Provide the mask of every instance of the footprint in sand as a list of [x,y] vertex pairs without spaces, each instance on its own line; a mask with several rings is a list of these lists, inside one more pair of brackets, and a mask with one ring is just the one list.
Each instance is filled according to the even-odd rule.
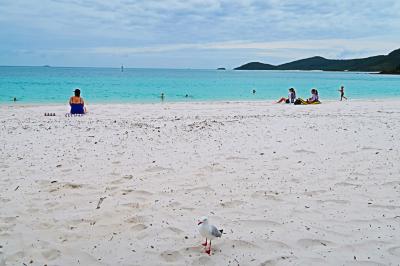
[[281,226],[281,224],[277,222],[269,220],[264,220],[261,219],[257,220],[240,220],[232,222],[235,224],[238,224],[242,226],[244,229],[244,227],[249,228],[259,228],[257,227],[267,228],[279,226]]
[[133,175],[125,175],[121,178],[129,180],[133,179]]
[[4,223],[13,223],[17,221],[17,217],[2,217],[4,218],[0,218],[1,219],[2,219]]
[[255,192],[250,196],[253,198],[260,199],[260,198],[268,200],[279,201],[283,201],[280,199],[270,191],[260,190]]
[[185,232],[180,229],[175,227],[168,227],[167,229],[171,231],[175,234],[179,234],[177,235],[184,233],[182,232]]
[[137,224],[133,226],[130,228],[130,231],[139,232],[144,230],[148,228],[146,225],[142,224]]
[[393,255],[399,257],[400,257],[400,246],[396,246],[398,247],[393,247],[388,249],[388,252]]
[[[115,191],[119,189],[119,187],[117,186],[109,186],[105,188],[105,191]],[[115,193],[111,194],[113,195],[117,194]]]
[[244,157],[228,156],[230,157],[226,157],[226,160],[248,160],[248,158]]
[[[5,259],[6,263],[7,264],[0,264],[3,265],[14,265],[12,264],[8,264],[7,261],[11,262],[20,261],[27,256],[27,253],[24,251],[18,251],[10,255]],[[3,262],[3,259],[1,259],[0,262]]]
[[71,189],[75,189],[82,188],[83,185],[81,184],[69,183],[65,183],[64,185],[63,183],[63,188]]
[[121,204],[122,206],[127,207],[133,209],[138,209],[142,207],[143,207],[143,205],[135,202],[133,202],[129,203]]
[[351,155],[357,153],[357,151],[344,151],[346,152],[342,152],[339,154],[344,155]]
[[392,187],[396,186],[400,186],[400,181],[392,181],[390,182],[386,182],[381,185],[386,186],[394,186]]
[[346,182],[338,182],[340,183],[336,183],[334,186],[350,187],[356,188],[361,186],[360,185]]
[[174,201],[170,203],[166,206],[173,208],[177,208],[181,206],[181,202],[180,204],[178,201]]
[[[276,259],[271,259],[263,262],[259,265],[262,266],[267,266],[284,265],[291,265],[293,262],[293,260],[297,260],[298,258],[294,256],[282,255],[275,258]],[[288,262],[285,262],[286,261]]]
[[50,250],[46,250],[42,252],[42,255],[49,261],[51,261],[57,259],[59,256],[60,258],[61,252],[59,250],[53,249],[48,249]]
[[196,266],[201,266],[208,265],[212,266],[213,265],[218,265],[206,254],[197,259],[193,261],[191,265]]
[[0,216],[0,232],[5,232],[10,230],[14,228],[17,224],[17,218],[15,217],[5,217],[1,218]]
[[314,190],[312,191],[308,191],[303,193],[303,194],[311,197],[314,196],[320,195],[328,191],[324,190]]
[[5,198],[0,198],[0,202],[2,203],[6,203],[10,201],[11,201],[11,199]]
[[214,189],[210,188],[212,187],[207,186],[203,186],[201,187],[197,187],[189,189],[184,189],[185,193],[185,194],[195,192],[214,192]]
[[126,180],[125,180],[121,178],[122,179],[116,179],[110,182],[110,184],[117,185],[117,184],[121,184],[125,183]]
[[350,201],[346,200],[339,200],[333,199],[329,199],[327,200],[319,200],[316,202],[321,203],[329,203],[344,204],[350,204]]
[[223,250],[228,250],[232,248],[234,248],[242,251],[243,250],[250,250],[254,251],[254,249],[262,249],[261,247],[252,243],[248,241],[242,240],[234,240],[226,239],[222,242],[218,243],[215,245],[215,249],[219,249],[220,248]]
[[135,190],[130,193],[132,193],[139,196],[150,196],[154,194],[148,191],[142,190]]
[[265,243],[262,247],[268,250],[281,250],[283,249],[288,250],[292,250],[292,248],[290,246],[283,242],[279,241],[272,240],[268,240],[264,239],[264,243]]
[[145,223],[146,222],[146,218],[143,216],[134,216],[132,217],[131,217],[125,220],[125,222],[130,223],[137,224],[141,223]]
[[368,146],[365,146],[360,149],[365,150],[376,150],[380,151],[383,149]]
[[298,149],[300,150],[294,150],[295,153],[310,154],[315,154],[315,152],[313,151],[311,151],[303,149]]
[[155,167],[150,167],[145,170],[147,172],[152,172],[150,173],[157,172],[172,171],[174,170],[171,168],[166,168],[158,166],[153,166]]
[[196,209],[192,207],[186,207],[184,206],[179,209],[189,211],[193,211]]
[[327,246],[331,246],[330,247],[334,245],[334,243],[330,241],[317,239],[301,239],[297,241],[297,244],[306,249],[312,248],[311,249],[327,247]]
[[233,201],[229,201],[220,203],[220,205],[224,208],[235,208],[245,204],[247,203],[245,201],[237,200],[231,200]]
[[161,253],[160,256],[164,261],[169,263],[174,262],[176,262],[182,259],[184,259],[183,258],[182,254],[178,251],[165,251]]
[[399,209],[400,207],[400,206],[392,205],[369,205],[369,207],[374,208],[378,208],[392,210]]
[[53,209],[51,208],[55,207],[59,205],[59,203],[54,201],[55,202],[51,201],[53,202],[48,202],[43,205],[47,208],[45,209]]

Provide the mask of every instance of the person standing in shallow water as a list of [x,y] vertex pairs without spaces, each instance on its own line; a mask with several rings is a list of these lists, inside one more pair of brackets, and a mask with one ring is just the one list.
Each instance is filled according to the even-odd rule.
[[344,86],[340,86],[342,87],[337,91],[339,91],[341,96],[339,97],[341,97],[340,100],[341,101],[344,99],[348,100],[346,99],[348,98],[344,96]]

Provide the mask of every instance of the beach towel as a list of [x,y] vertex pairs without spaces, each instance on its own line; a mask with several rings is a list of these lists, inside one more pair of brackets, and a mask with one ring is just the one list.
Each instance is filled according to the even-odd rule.
[[293,103],[296,105],[304,105],[315,104],[319,104],[322,102],[318,101],[315,101],[310,103],[300,98],[299,98]]

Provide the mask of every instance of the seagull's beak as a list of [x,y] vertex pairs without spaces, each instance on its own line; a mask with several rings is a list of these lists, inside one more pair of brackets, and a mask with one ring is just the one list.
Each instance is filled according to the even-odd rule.
[[199,221],[198,224],[199,225],[203,223],[202,221]]

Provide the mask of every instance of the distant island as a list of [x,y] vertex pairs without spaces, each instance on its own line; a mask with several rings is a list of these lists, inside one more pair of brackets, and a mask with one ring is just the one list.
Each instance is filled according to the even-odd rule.
[[218,70],[226,70],[226,68],[222,67],[218,68],[216,69]]
[[400,49],[397,49],[387,55],[380,55],[366,58],[356,59],[336,60],[338,59],[328,59],[318,56],[299,60],[279,65],[274,65],[257,62],[251,62],[236,68],[233,70],[310,70],[333,71],[349,71],[372,72],[378,72],[384,74],[399,74],[400,70]]

